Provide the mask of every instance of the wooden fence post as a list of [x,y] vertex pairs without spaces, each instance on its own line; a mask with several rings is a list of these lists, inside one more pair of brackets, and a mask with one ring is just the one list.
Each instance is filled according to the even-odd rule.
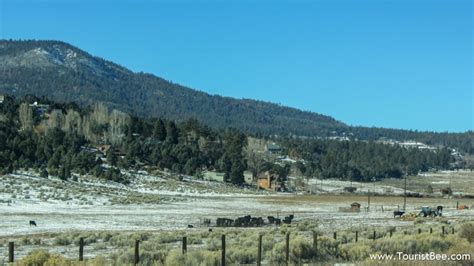
[[374,229],[373,235],[373,239],[375,242],[376,236],[376,232]]
[[454,226],[452,229],[452,234],[454,234],[455,233]]
[[134,263],[136,266],[139,262],[139,246],[140,240],[136,240],[135,243],[135,254]]
[[83,261],[84,245],[84,238],[82,237],[80,237],[79,242],[79,261]]
[[286,265],[289,265],[289,246],[290,238],[290,234],[288,231],[286,234],[286,239],[285,254],[286,256],[285,257]]
[[313,232],[313,248],[316,252],[317,248],[317,239],[318,235],[317,232]]
[[187,238],[188,237],[184,236],[182,242],[182,253],[185,254],[186,254],[187,250]]
[[430,233],[431,235],[433,231],[431,227],[430,228]]
[[390,239],[392,237],[393,231],[394,230],[390,229]]
[[358,242],[358,231],[356,231],[355,234],[355,242]]
[[333,235],[334,240],[337,240],[337,232],[334,232]]
[[9,254],[8,261],[9,263],[13,263],[14,261],[14,242],[9,242]]
[[456,206],[456,210],[460,209],[459,208],[459,201],[457,201]]
[[418,234],[421,234],[421,228],[418,229]]
[[261,234],[259,234],[258,242],[258,246],[257,261],[257,266],[261,266],[262,252],[262,239],[263,235]]
[[446,234],[445,233],[445,228],[446,227],[442,226],[442,235]]
[[225,266],[226,264],[225,254],[226,252],[226,244],[225,235],[223,234],[221,238],[222,247],[221,254],[221,266]]

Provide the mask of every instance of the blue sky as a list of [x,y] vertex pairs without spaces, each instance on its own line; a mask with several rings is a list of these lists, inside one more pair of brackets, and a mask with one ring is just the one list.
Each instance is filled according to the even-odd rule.
[[43,1],[0,0],[0,39],[54,39],[68,42],[95,55],[108,59],[136,71],[148,72],[180,84],[211,93],[240,98],[254,98],[330,115],[347,124],[436,131],[461,131],[472,130],[474,125],[473,96],[473,6],[470,0],[442,0],[304,1],[128,1],[85,0]]

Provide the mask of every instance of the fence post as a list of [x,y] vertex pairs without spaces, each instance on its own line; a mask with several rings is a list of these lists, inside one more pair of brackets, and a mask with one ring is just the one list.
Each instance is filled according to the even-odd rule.
[[226,246],[225,248],[226,244],[225,235],[223,234],[221,238],[222,247],[221,260],[221,266],[225,266],[226,264],[225,256],[226,250]]
[[83,257],[84,245],[84,238],[82,237],[80,237],[79,242],[79,261],[83,261]]
[[14,261],[14,242],[9,242],[9,258],[8,256],[9,260],[8,258],[9,263],[13,263]]
[[430,228],[430,233],[431,235],[433,231],[431,227]]
[[135,243],[135,254],[134,263],[136,266],[139,262],[139,246],[140,240],[136,240]]
[[337,240],[337,232],[334,232],[333,235],[334,240]]
[[442,226],[442,235],[446,234],[445,233],[445,228],[446,227]]
[[418,229],[418,234],[421,234],[421,228]]
[[391,228],[390,233],[390,239],[392,237],[393,231]]
[[384,211],[383,205],[382,204],[381,209],[383,213]]
[[376,236],[376,232],[374,229],[373,235],[373,239],[375,242]]
[[184,236],[182,242],[182,253],[185,254],[186,254],[187,250],[187,238],[188,237]]
[[358,231],[356,231],[355,234],[355,242],[358,242]]
[[318,234],[315,232],[313,232],[313,248],[316,252],[317,248],[317,240]]
[[286,234],[286,241],[285,252],[286,256],[285,257],[286,265],[289,265],[289,248],[290,234],[288,231]]
[[261,234],[259,234],[258,245],[257,263],[257,266],[261,266],[262,252],[262,239],[263,235]]
[[456,206],[456,210],[460,209],[459,208],[459,201],[457,201]]
[[454,226],[452,229],[452,234],[454,234],[455,233]]

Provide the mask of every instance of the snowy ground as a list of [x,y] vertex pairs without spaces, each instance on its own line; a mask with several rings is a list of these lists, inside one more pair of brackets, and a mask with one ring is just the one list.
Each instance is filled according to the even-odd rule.
[[[409,224],[392,217],[394,210],[403,206],[403,197],[372,197],[370,212],[363,210],[368,204],[367,196],[359,195],[315,195],[309,196],[283,193],[279,194],[258,193],[250,189],[245,190],[216,183],[202,182],[182,182],[159,176],[135,173],[136,178],[129,186],[87,178],[79,178],[77,182],[66,182],[56,179],[46,179],[38,177],[33,173],[21,172],[11,175],[1,177],[0,188],[0,236],[12,236],[66,231],[71,230],[97,231],[172,230],[186,228],[188,224],[197,225],[206,217],[214,221],[219,217],[235,218],[249,214],[253,216],[283,216],[294,213],[297,220],[317,220],[321,228],[347,228],[357,226],[374,226],[387,225],[400,226]],[[445,205],[445,217],[460,218],[474,218],[474,209],[461,211],[455,210],[456,199],[434,198],[408,198],[406,210],[415,212],[422,206]],[[356,213],[339,212],[340,207],[347,208],[353,202],[361,203],[363,211]],[[323,183],[323,187],[343,187],[348,185],[341,181],[329,180]],[[463,199],[460,204],[474,205],[474,200]],[[397,192],[395,188],[377,184],[381,191],[388,188]],[[28,226],[29,219],[37,222],[37,227]]]

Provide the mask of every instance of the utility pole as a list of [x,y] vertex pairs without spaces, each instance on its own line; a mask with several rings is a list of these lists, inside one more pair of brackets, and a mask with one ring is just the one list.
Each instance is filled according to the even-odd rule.
[[406,193],[407,185],[407,175],[409,174],[405,173],[404,188],[404,204],[403,211],[406,211],[406,205],[407,191]]
[[368,204],[367,211],[371,210],[370,209],[370,189],[368,189]]

